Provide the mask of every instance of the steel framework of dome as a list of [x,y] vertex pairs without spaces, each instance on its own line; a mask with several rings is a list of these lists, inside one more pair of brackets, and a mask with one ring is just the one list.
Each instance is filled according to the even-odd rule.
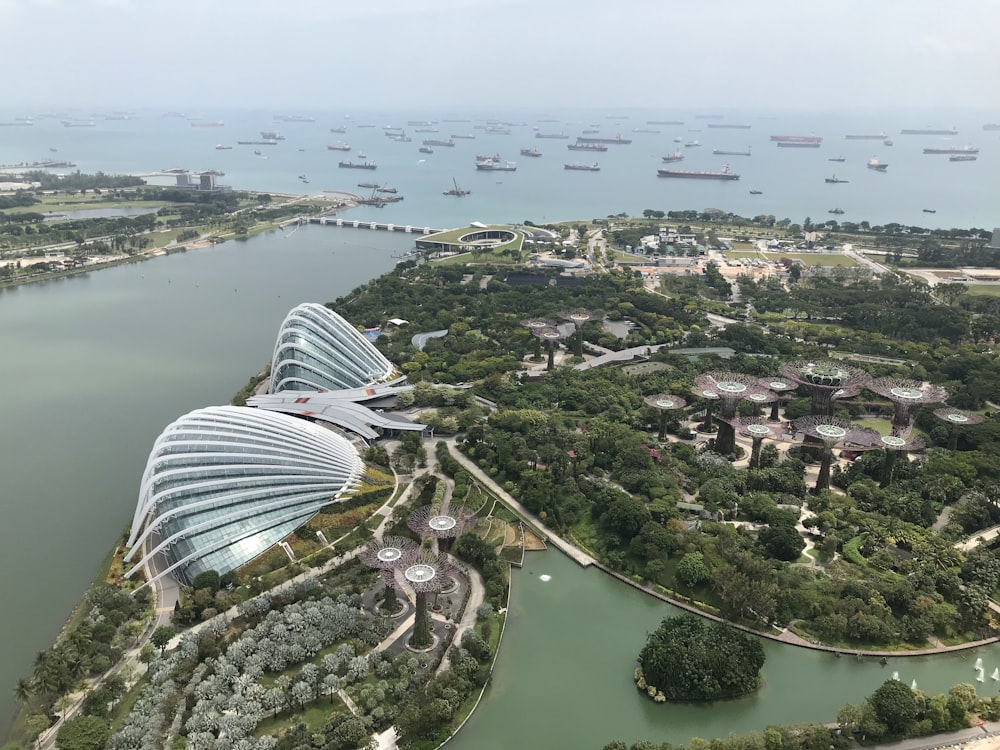
[[273,354],[269,393],[277,393],[283,391],[317,391],[362,388],[391,379],[395,371],[391,362],[360,332],[338,314],[320,304],[305,303],[297,306],[288,313],[279,330]]
[[903,435],[909,428],[913,409],[919,405],[944,402],[948,396],[947,390],[942,386],[914,380],[887,377],[874,379],[865,385],[867,389],[890,400],[894,408],[892,424],[893,435]]
[[827,415],[832,414],[833,401],[840,398],[847,398],[857,395],[862,387],[869,383],[870,377],[867,372],[844,364],[837,360],[810,361],[806,360],[794,360],[783,363],[779,368],[781,375],[808,389],[811,396],[811,414],[816,415]]
[[126,548],[125,561],[139,560],[124,574],[128,577],[149,565],[148,583],[170,572],[188,584],[200,573],[211,569],[225,575],[266,551],[315,515],[324,506],[338,501],[359,483],[365,467],[352,444],[338,434],[294,417],[245,407],[223,406],[195,410],[171,423],[155,441],[142,477],[138,500]]
[[695,377],[695,392],[703,397],[711,399],[713,394],[720,404],[720,414],[722,421],[716,441],[716,452],[726,456],[735,450],[735,432],[730,422],[736,415],[736,410],[740,401],[747,400],[757,403],[765,403],[773,399],[772,394],[761,386],[757,378],[746,374],[730,372],[708,372]]
[[933,415],[950,425],[951,429],[949,440],[949,447],[952,451],[957,449],[957,440],[959,428],[965,426],[970,426],[981,424],[985,419],[982,415],[972,412],[963,411],[949,407],[935,410]]
[[670,394],[662,393],[644,397],[645,404],[660,411],[659,440],[665,438],[668,412],[675,410],[684,408],[687,404],[685,400],[677,396]]
[[816,484],[816,490],[828,489],[830,481],[830,471],[833,455],[833,449],[837,444],[850,445],[857,450],[867,450],[877,447],[882,437],[876,431],[841,418],[818,415],[813,415],[794,420],[792,424],[795,431],[822,442],[823,450],[820,469]]
[[740,435],[751,439],[752,443],[751,454],[748,465],[751,469],[760,467],[760,452],[762,443],[764,439],[777,440],[783,440],[785,433],[784,425],[775,423],[765,417],[756,416],[752,417],[736,417],[729,422]]

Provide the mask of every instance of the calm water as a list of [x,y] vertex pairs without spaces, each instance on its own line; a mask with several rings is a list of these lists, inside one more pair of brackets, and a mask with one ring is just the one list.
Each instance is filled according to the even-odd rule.
[[[127,121],[98,121],[95,128],[65,128],[55,119],[38,120],[33,127],[0,127],[0,163],[56,158],[74,161],[80,170],[143,173],[173,167],[222,169],[227,175],[219,181],[236,187],[299,193],[335,189],[364,192],[356,183],[375,181],[397,187],[406,200],[380,209],[362,208],[352,215],[397,223],[450,227],[473,221],[548,221],[598,217],[623,211],[637,216],[646,208],[666,210],[718,208],[748,216],[771,214],[800,222],[806,217],[825,222],[830,208],[843,208],[843,221],[897,222],[925,226],[992,227],[998,223],[995,182],[1000,166],[1000,132],[982,132],[982,123],[1000,120],[998,112],[957,112],[831,113],[806,115],[727,111],[725,122],[752,124],[749,130],[712,129],[692,112],[624,111],[625,119],[607,119],[607,112],[491,113],[481,115],[384,111],[316,112],[312,123],[275,123],[272,111],[189,112],[200,119],[224,121],[224,128],[192,128],[187,120],[149,112]],[[718,170],[726,161],[742,178],[735,182],[665,179],[655,176],[662,157],[677,148],[674,138],[700,141],[701,147],[684,149],[686,158],[676,169]],[[633,139],[631,146],[611,145],[606,153],[569,152],[565,146],[586,129]],[[924,147],[968,144],[981,148],[977,162],[951,163],[946,156],[922,155]],[[812,134],[825,137],[820,149],[779,149],[769,139],[770,134]],[[496,154],[519,163],[517,172],[482,172],[474,169],[475,154]],[[457,140],[454,148],[437,147],[432,155],[417,152],[423,138],[446,139],[452,134],[475,134],[476,140]],[[900,129],[930,126],[959,129],[957,137],[899,135]],[[274,146],[238,146],[237,140],[259,140],[261,130],[279,130],[287,139]],[[488,134],[481,128],[488,116],[525,124],[512,126],[512,135]],[[339,159],[359,161],[358,151],[379,164],[377,171],[338,169]],[[844,134],[873,132],[889,134],[895,145],[887,148],[881,141],[846,141]],[[382,134],[384,125],[405,126],[412,143],[395,142]],[[599,161],[601,172],[565,172],[564,163]],[[417,133],[406,120],[439,120],[437,133]],[[865,163],[873,154],[890,165],[885,175],[867,169]],[[567,132],[571,141],[535,139],[535,127],[544,132]],[[454,181],[473,194],[461,199],[441,195]],[[745,150],[749,145],[754,156],[713,156],[712,149]],[[534,146],[544,153],[540,158],[521,157],[518,150]],[[325,149],[340,141],[354,146],[350,154]],[[647,125],[648,120],[683,120],[682,126]],[[824,178],[834,173],[849,184],[826,185]],[[0,122],[32,113],[0,112]],[[468,118],[469,122],[443,122],[445,117]],[[348,128],[345,134],[328,132],[334,126]],[[219,143],[234,146],[230,151],[214,150]],[[844,163],[829,163],[828,158],[845,156]],[[656,129],[660,133],[634,133],[635,129]]]
[[191,409],[227,402],[269,359],[279,325],[290,308],[301,301],[329,301],[393,266],[392,256],[409,245],[400,235],[316,227],[299,229],[290,240],[276,234],[79,276],[0,291],[0,476],[4,477],[0,505],[0,596],[4,613],[0,642],[0,730],[12,706],[10,689],[18,677],[29,674],[34,653],[48,646],[133,512],[138,482],[154,439],[167,424]]
[[[508,750],[514,735],[533,738],[532,746],[598,750],[611,739],[686,742],[693,736],[708,738],[764,728],[768,723],[833,722],[839,707],[869,694],[896,671],[904,682],[915,681],[925,691],[943,691],[959,682],[975,682],[975,659],[982,656],[987,682],[977,686],[981,695],[996,695],[998,683],[988,677],[1000,663],[1000,648],[983,649],[961,656],[891,660],[884,668],[877,661],[827,655],[765,641],[764,686],[752,697],[713,705],[657,705],[638,692],[631,680],[635,659],[646,638],[662,619],[679,611],[619,583],[598,571],[585,570],[555,551],[529,554],[524,570],[514,573],[509,620],[492,682],[480,707],[460,734],[448,746],[449,750]],[[549,582],[539,580],[543,573],[552,576]]]

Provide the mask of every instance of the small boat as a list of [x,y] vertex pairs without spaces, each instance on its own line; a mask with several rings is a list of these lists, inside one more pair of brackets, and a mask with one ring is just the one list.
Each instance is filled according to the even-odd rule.
[[[217,150],[232,150],[233,146],[227,146],[222,144],[218,144],[215,148]],[[51,149],[49,150],[55,151],[55,149]]]
[[846,160],[844,156],[837,156],[839,157],[834,157],[828,158],[828,161],[833,162],[845,162]]
[[837,184],[846,183],[849,181],[845,180],[838,179],[835,174],[831,177],[825,178],[825,182],[831,184]]
[[893,142],[892,139],[886,139],[882,142],[885,146],[889,147],[893,146]]
[[443,195],[447,196],[462,197],[470,194],[471,191],[466,190],[462,189],[457,185],[457,180],[453,179],[453,189],[444,192]]
[[356,185],[361,188],[377,190],[381,186],[377,183],[363,182]]
[[433,154],[434,152],[433,148],[432,148],[428,146],[422,146],[419,148],[419,152],[422,153],[429,154]]
[[524,148],[520,150],[520,155],[524,156],[533,157],[542,157],[542,152],[536,148]]
[[829,209],[828,213],[836,215],[844,214],[846,212],[842,209],[839,208]]
[[50,152],[55,153],[59,150],[58,149],[50,147],[49,150]]
[[889,164],[881,163],[877,157],[878,156],[872,156],[868,161],[866,166],[870,169],[881,172],[885,172]]
[[339,151],[348,152],[352,149],[350,145],[345,143],[338,143],[336,144],[328,145],[326,149],[333,151]]
[[673,140],[673,142],[678,143],[683,143],[683,139],[679,137],[675,137]]
[[748,192],[752,195],[758,195],[762,194],[762,191],[758,190],[751,190]]
[[399,192],[396,188],[388,187],[379,187],[374,189],[378,192],[389,194],[395,194]]
[[261,155],[261,151],[259,150],[254,150],[254,155],[259,156]]
[[360,153],[360,152],[356,155],[361,159],[366,159],[367,157],[368,156],[364,153]]
[[347,131],[345,127],[338,127],[336,128],[331,128],[330,131],[332,133],[345,134]]
[[932,214],[936,213],[936,209],[929,209],[925,208],[921,210],[923,211],[921,212]]
[[685,147],[691,148],[689,147],[700,147],[701,145],[699,141],[698,140],[694,140],[695,141],[686,142]]
[[960,155],[953,155],[949,157],[949,161],[955,162],[970,161],[976,161],[978,156],[972,155],[958,154]]

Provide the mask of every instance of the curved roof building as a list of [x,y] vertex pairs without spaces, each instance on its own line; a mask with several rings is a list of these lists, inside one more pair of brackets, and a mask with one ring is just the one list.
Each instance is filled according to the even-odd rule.
[[390,379],[394,372],[393,364],[381,354],[368,339],[339,315],[320,304],[304,303],[292,309],[282,323],[274,349],[269,394],[284,391],[317,391],[362,388]]
[[156,440],[144,471],[125,559],[134,563],[126,578],[148,563],[150,581],[169,573],[189,584],[199,573],[213,569],[223,575],[261,554],[311,518],[322,506],[336,502],[359,483],[364,465],[352,444],[336,433],[288,415],[244,407],[224,406],[195,410],[171,423]]

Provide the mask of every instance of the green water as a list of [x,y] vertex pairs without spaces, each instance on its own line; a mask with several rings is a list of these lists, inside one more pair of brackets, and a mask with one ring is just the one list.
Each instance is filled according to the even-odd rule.
[[763,728],[768,724],[833,721],[840,706],[869,694],[897,670],[901,680],[928,691],[943,691],[958,682],[975,682],[974,661],[982,656],[987,678],[979,693],[996,695],[998,683],[988,677],[1000,663],[1000,649],[993,647],[962,655],[912,659],[896,658],[883,667],[877,661],[835,656],[765,641],[764,686],[752,697],[711,705],[657,705],[636,690],[631,679],[636,657],[647,636],[663,618],[680,612],[597,571],[582,569],[555,550],[529,554],[524,569],[513,573],[509,618],[493,679],[477,712],[448,746],[448,750],[506,750],[514,746],[598,750],[611,739],[685,742],[694,736],[709,738]]

